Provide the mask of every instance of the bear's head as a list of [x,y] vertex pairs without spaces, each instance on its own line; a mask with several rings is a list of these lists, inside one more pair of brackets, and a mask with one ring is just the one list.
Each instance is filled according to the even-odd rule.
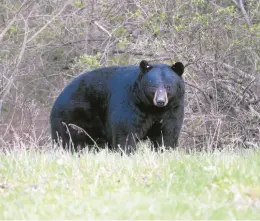
[[185,90],[184,81],[182,75],[184,71],[184,66],[181,62],[177,62],[171,66],[163,64],[149,64],[146,60],[142,60],[139,65],[140,71],[139,75],[135,83],[135,95],[137,98],[138,103],[143,105],[150,106],[154,106],[160,108],[164,108],[168,106],[178,106],[183,99],[184,95],[184,88]]

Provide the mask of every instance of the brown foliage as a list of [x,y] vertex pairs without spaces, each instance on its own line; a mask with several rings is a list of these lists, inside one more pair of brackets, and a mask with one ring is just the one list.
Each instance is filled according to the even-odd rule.
[[185,76],[187,84],[185,121],[181,137],[181,146],[185,148],[204,148],[208,149],[240,146],[244,147],[260,145],[260,91],[259,87],[260,79],[260,2],[251,0],[246,1],[236,0],[229,1],[183,0],[150,1],[144,0],[110,1],[78,0],[68,1],[58,0],[54,1],[32,0],[2,0],[0,4],[0,109],[0,139],[3,146],[14,141],[31,142],[37,146],[42,145],[50,140],[48,119],[51,106],[55,98],[69,80],[81,72],[100,66],[105,66],[117,64],[138,64],[142,58],[155,62],[172,63],[176,61],[181,61],[187,65]]

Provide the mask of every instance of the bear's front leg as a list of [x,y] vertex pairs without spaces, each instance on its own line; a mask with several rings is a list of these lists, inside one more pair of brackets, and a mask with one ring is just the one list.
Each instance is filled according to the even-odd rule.
[[173,126],[174,125],[174,121],[169,121],[162,127],[156,128],[157,132],[158,131],[157,135],[149,136],[149,138],[151,141],[153,145],[153,147],[152,149],[156,151],[156,152],[162,150],[161,148],[169,150],[170,148],[173,149],[178,145],[178,141],[179,133],[180,130],[179,127]]
[[178,141],[181,129],[183,123],[184,113],[184,108],[183,106],[179,106],[179,107],[166,114],[163,118],[162,132],[163,138],[163,144],[167,150],[169,147],[173,149],[177,147],[178,145]]
[[112,149],[116,151],[120,150],[119,151],[123,154],[124,152],[126,155],[130,155],[130,154],[135,152],[136,150],[136,143],[135,134],[128,132],[127,132],[125,128],[122,128],[122,125],[120,125],[112,129]]
[[138,141],[143,139],[147,133],[147,131],[150,127],[152,123],[151,118],[147,119],[146,115],[139,113],[141,112],[134,107],[130,105],[132,104],[122,102],[120,106],[112,106],[107,124],[109,140],[111,142],[113,150],[119,150],[124,153],[128,155],[135,152]]
[[168,112],[163,115],[161,121],[160,119],[160,124],[159,122],[154,124],[152,128],[149,132],[148,136],[151,141],[153,145],[153,149],[158,152],[162,147],[166,149],[170,149],[168,148],[174,149],[178,144],[178,140],[182,125],[183,119],[183,108],[182,106]]

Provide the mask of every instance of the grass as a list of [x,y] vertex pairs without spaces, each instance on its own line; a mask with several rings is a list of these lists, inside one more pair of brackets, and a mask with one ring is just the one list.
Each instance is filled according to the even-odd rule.
[[229,151],[209,153],[194,153],[188,154],[179,150],[161,154],[154,153],[144,148],[133,156],[128,157],[103,151],[97,154],[83,154],[80,158],[61,151],[50,151],[41,152],[33,150],[16,150],[5,153],[0,153],[0,219],[260,219],[260,151]]

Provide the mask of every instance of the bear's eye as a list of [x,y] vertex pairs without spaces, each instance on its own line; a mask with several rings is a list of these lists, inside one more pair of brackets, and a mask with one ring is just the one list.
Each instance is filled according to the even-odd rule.
[[165,85],[165,87],[168,91],[169,90],[171,89],[170,85]]
[[157,88],[158,86],[158,85],[153,83],[152,80],[149,80],[147,84],[149,86],[147,87]]

